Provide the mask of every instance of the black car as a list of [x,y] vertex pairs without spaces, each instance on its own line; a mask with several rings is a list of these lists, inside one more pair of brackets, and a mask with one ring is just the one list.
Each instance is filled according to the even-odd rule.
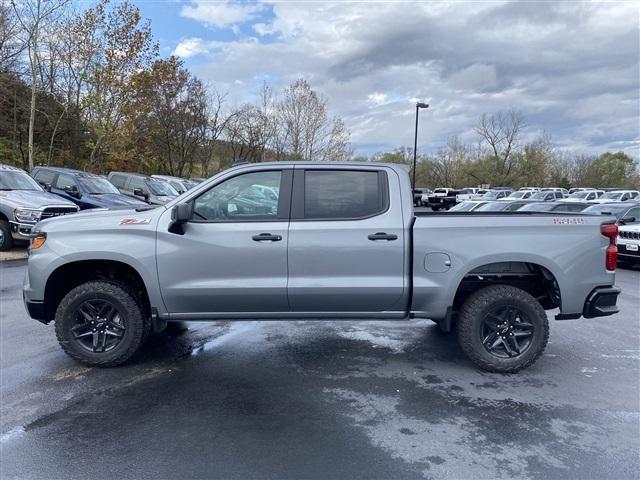
[[82,209],[124,207],[134,208],[148,205],[142,202],[122,194],[103,176],[60,167],[35,167],[30,175],[47,190],[78,205]]
[[635,224],[640,223],[640,202],[632,202],[627,201],[623,202],[613,202],[595,205],[591,204],[588,208],[584,209],[583,213],[599,214],[606,215],[611,215],[615,217],[619,225]]

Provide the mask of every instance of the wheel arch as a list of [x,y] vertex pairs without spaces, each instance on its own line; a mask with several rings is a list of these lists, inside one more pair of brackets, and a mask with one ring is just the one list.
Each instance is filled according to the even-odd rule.
[[501,260],[481,264],[467,270],[458,281],[448,314],[441,323],[441,327],[446,331],[450,330],[457,312],[468,297],[477,291],[487,286],[494,285],[510,285],[521,289],[527,292],[537,299],[545,310],[561,307],[561,290],[556,276],[548,265],[534,261],[519,261]]
[[146,314],[151,315],[151,306],[149,292],[142,276],[137,269],[127,263],[115,260],[99,259],[101,260],[78,260],[66,263],[57,267],[48,277],[45,286],[44,299],[45,316],[48,322],[53,319],[59,304],[66,294],[74,288],[83,283],[94,280],[105,280],[125,286],[128,290],[138,298]]

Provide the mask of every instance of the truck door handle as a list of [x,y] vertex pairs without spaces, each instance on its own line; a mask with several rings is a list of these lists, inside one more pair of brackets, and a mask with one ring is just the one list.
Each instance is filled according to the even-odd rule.
[[368,235],[368,239],[373,241],[380,240],[385,240],[390,241],[398,239],[397,235],[393,234],[388,234],[383,232],[379,232],[377,233]]
[[273,235],[269,233],[260,233],[262,234],[255,235],[251,238],[255,241],[278,241],[282,240],[282,236],[278,235]]

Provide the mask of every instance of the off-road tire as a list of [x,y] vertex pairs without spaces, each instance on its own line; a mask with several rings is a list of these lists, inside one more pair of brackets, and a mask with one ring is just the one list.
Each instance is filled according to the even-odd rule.
[[0,220],[0,227],[1,233],[0,238],[0,251],[5,251],[10,250],[13,246],[13,240],[11,230],[9,223],[5,220]]
[[[530,366],[541,356],[547,344],[549,335],[549,324],[544,310],[538,301],[528,293],[521,289],[507,285],[495,285],[483,288],[470,296],[463,305],[459,313],[457,324],[458,341],[465,354],[480,368],[491,372],[504,373],[514,373]],[[509,305],[514,306],[527,314],[528,321],[533,324],[533,335],[530,346],[521,354],[512,358],[500,358],[493,355],[486,350],[482,343],[480,332],[481,326],[485,316],[494,308]]]
[[[58,341],[64,352],[76,360],[88,366],[103,367],[111,367],[119,365],[130,359],[140,348],[150,330],[150,321],[144,317],[144,309],[132,294],[124,287],[116,283],[105,281],[89,281],[71,290],[62,300],[57,309],[55,317],[55,328]],[[76,308],[85,301],[93,299],[105,299],[117,306],[124,315],[126,329],[121,341],[113,350],[105,352],[90,352],[82,348],[73,338],[71,330],[75,323]]]

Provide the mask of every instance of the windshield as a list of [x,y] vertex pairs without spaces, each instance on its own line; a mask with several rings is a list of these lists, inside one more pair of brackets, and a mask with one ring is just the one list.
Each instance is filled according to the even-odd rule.
[[502,192],[496,191],[487,191],[482,197],[482,198],[487,199],[494,199],[498,197],[498,195]]
[[106,179],[99,177],[78,177],[78,181],[86,192],[89,194],[118,194],[120,193],[117,188]]
[[468,211],[472,210],[474,206],[478,205],[478,203],[474,202],[462,202],[450,208],[449,211]]
[[0,190],[23,190],[42,191],[42,189],[38,183],[31,177],[27,173],[19,171],[2,171],[0,174]]
[[154,195],[161,196],[178,196],[178,192],[167,182],[163,181],[147,180],[146,183],[150,190]]
[[591,192],[587,191],[580,191],[570,194],[568,198],[572,198],[583,199],[587,197]]
[[619,199],[622,197],[623,193],[624,192],[607,192],[601,196],[601,198],[608,199]]
[[549,211],[554,208],[554,203],[550,202],[546,202],[544,203],[537,203],[527,204],[518,209],[518,211]]
[[544,200],[547,196],[549,193],[549,191],[541,191],[531,195],[530,199],[533,200]]
[[627,211],[629,207],[625,206],[615,206],[603,204],[604,205],[597,205],[591,206],[582,211],[583,213],[587,213],[607,215],[612,215],[617,218],[621,218],[623,214]]
[[443,189],[439,188],[441,189],[436,189],[435,188],[434,193],[441,193],[446,194],[447,192],[447,190],[445,189]]
[[527,198],[530,196],[530,192],[528,191],[517,191],[519,192],[514,192],[510,194],[507,198],[519,199],[523,198]]
[[492,203],[487,203],[474,210],[476,211],[501,211],[506,209],[510,204],[510,202],[490,202]]

